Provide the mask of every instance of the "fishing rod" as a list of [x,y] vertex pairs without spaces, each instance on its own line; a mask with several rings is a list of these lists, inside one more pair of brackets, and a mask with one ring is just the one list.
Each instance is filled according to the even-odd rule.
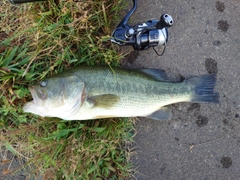
[[[121,46],[128,45],[132,46],[134,50],[145,50],[151,47],[153,48],[157,55],[161,56],[164,53],[165,49],[168,39],[168,28],[172,26],[173,24],[173,18],[168,14],[163,14],[161,15],[159,20],[157,19],[149,20],[143,23],[132,26],[129,25],[128,22],[133,13],[136,11],[137,7],[137,0],[133,0],[133,6],[132,8],[125,16],[117,26],[113,32],[111,36],[111,42],[115,43]],[[8,0],[13,4],[18,4],[32,2],[45,1],[47,0]],[[163,45],[164,47],[161,53],[158,52],[155,48],[156,46],[160,46]]]
[[47,0],[9,0],[9,2],[13,4],[18,4],[27,3],[34,2],[45,1]]

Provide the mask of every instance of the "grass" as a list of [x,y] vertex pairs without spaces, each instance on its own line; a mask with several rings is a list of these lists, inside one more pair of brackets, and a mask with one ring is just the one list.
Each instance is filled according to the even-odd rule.
[[[91,65],[97,65],[104,64],[118,67],[122,56],[112,46],[109,40],[112,30],[119,20],[117,16],[123,7],[121,0],[82,0],[76,3],[70,0],[60,1],[50,0],[46,2],[24,4],[17,6],[10,5],[9,1],[5,0],[0,3],[0,126],[0,146],[2,151],[9,151],[19,158],[25,161],[20,168],[26,168],[29,178],[43,177],[43,179],[125,179],[131,176],[131,165],[129,160],[131,152],[128,148],[133,136],[133,122],[125,118],[89,121],[66,121],[55,118],[43,118],[22,112],[22,105],[32,98],[27,88],[31,84],[53,74],[61,72],[72,67],[84,64]],[[13,172],[10,166],[6,172]]]

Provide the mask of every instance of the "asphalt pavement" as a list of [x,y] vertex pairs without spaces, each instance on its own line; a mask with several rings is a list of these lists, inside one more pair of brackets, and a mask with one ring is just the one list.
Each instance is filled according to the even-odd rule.
[[166,13],[171,15],[174,20],[174,24],[169,30],[169,40],[164,55],[160,57],[156,55],[152,49],[146,51],[136,52],[132,52],[128,58],[123,61],[123,66],[133,68],[155,68],[164,69],[172,80],[177,80],[181,77],[187,78],[195,76],[213,73],[217,73],[217,82],[215,90],[220,96],[220,100],[219,104],[199,103],[180,103],[168,106],[172,109],[173,115],[172,120],[166,121],[155,121],[144,118],[140,118],[136,122],[135,152],[132,161],[136,170],[135,177],[138,180],[225,180],[240,179],[240,69],[240,0],[223,0],[219,1],[197,0],[138,0],[138,8],[131,19],[131,23],[141,23],[151,19],[159,18],[161,14]]

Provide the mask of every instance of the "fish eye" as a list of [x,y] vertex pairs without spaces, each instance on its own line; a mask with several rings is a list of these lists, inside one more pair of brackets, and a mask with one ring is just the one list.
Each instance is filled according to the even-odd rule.
[[47,80],[42,81],[40,83],[40,87],[44,87],[47,86],[48,83]]

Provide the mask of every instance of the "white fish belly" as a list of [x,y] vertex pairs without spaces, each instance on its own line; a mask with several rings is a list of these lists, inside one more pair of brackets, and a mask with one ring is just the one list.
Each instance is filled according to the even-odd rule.
[[150,99],[147,101],[141,101],[137,98],[133,101],[127,98],[123,98],[120,102],[116,103],[114,106],[109,108],[91,107],[86,104],[83,104],[80,108],[78,112],[72,116],[64,119],[69,120],[80,120],[95,119],[100,118],[121,117],[132,117],[143,116],[141,117],[147,116],[158,110],[162,107],[167,105],[172,104],[179,102],[186,102],[191,100],[191,96],[189,95],[180,95],[176,97],[165,97]]

